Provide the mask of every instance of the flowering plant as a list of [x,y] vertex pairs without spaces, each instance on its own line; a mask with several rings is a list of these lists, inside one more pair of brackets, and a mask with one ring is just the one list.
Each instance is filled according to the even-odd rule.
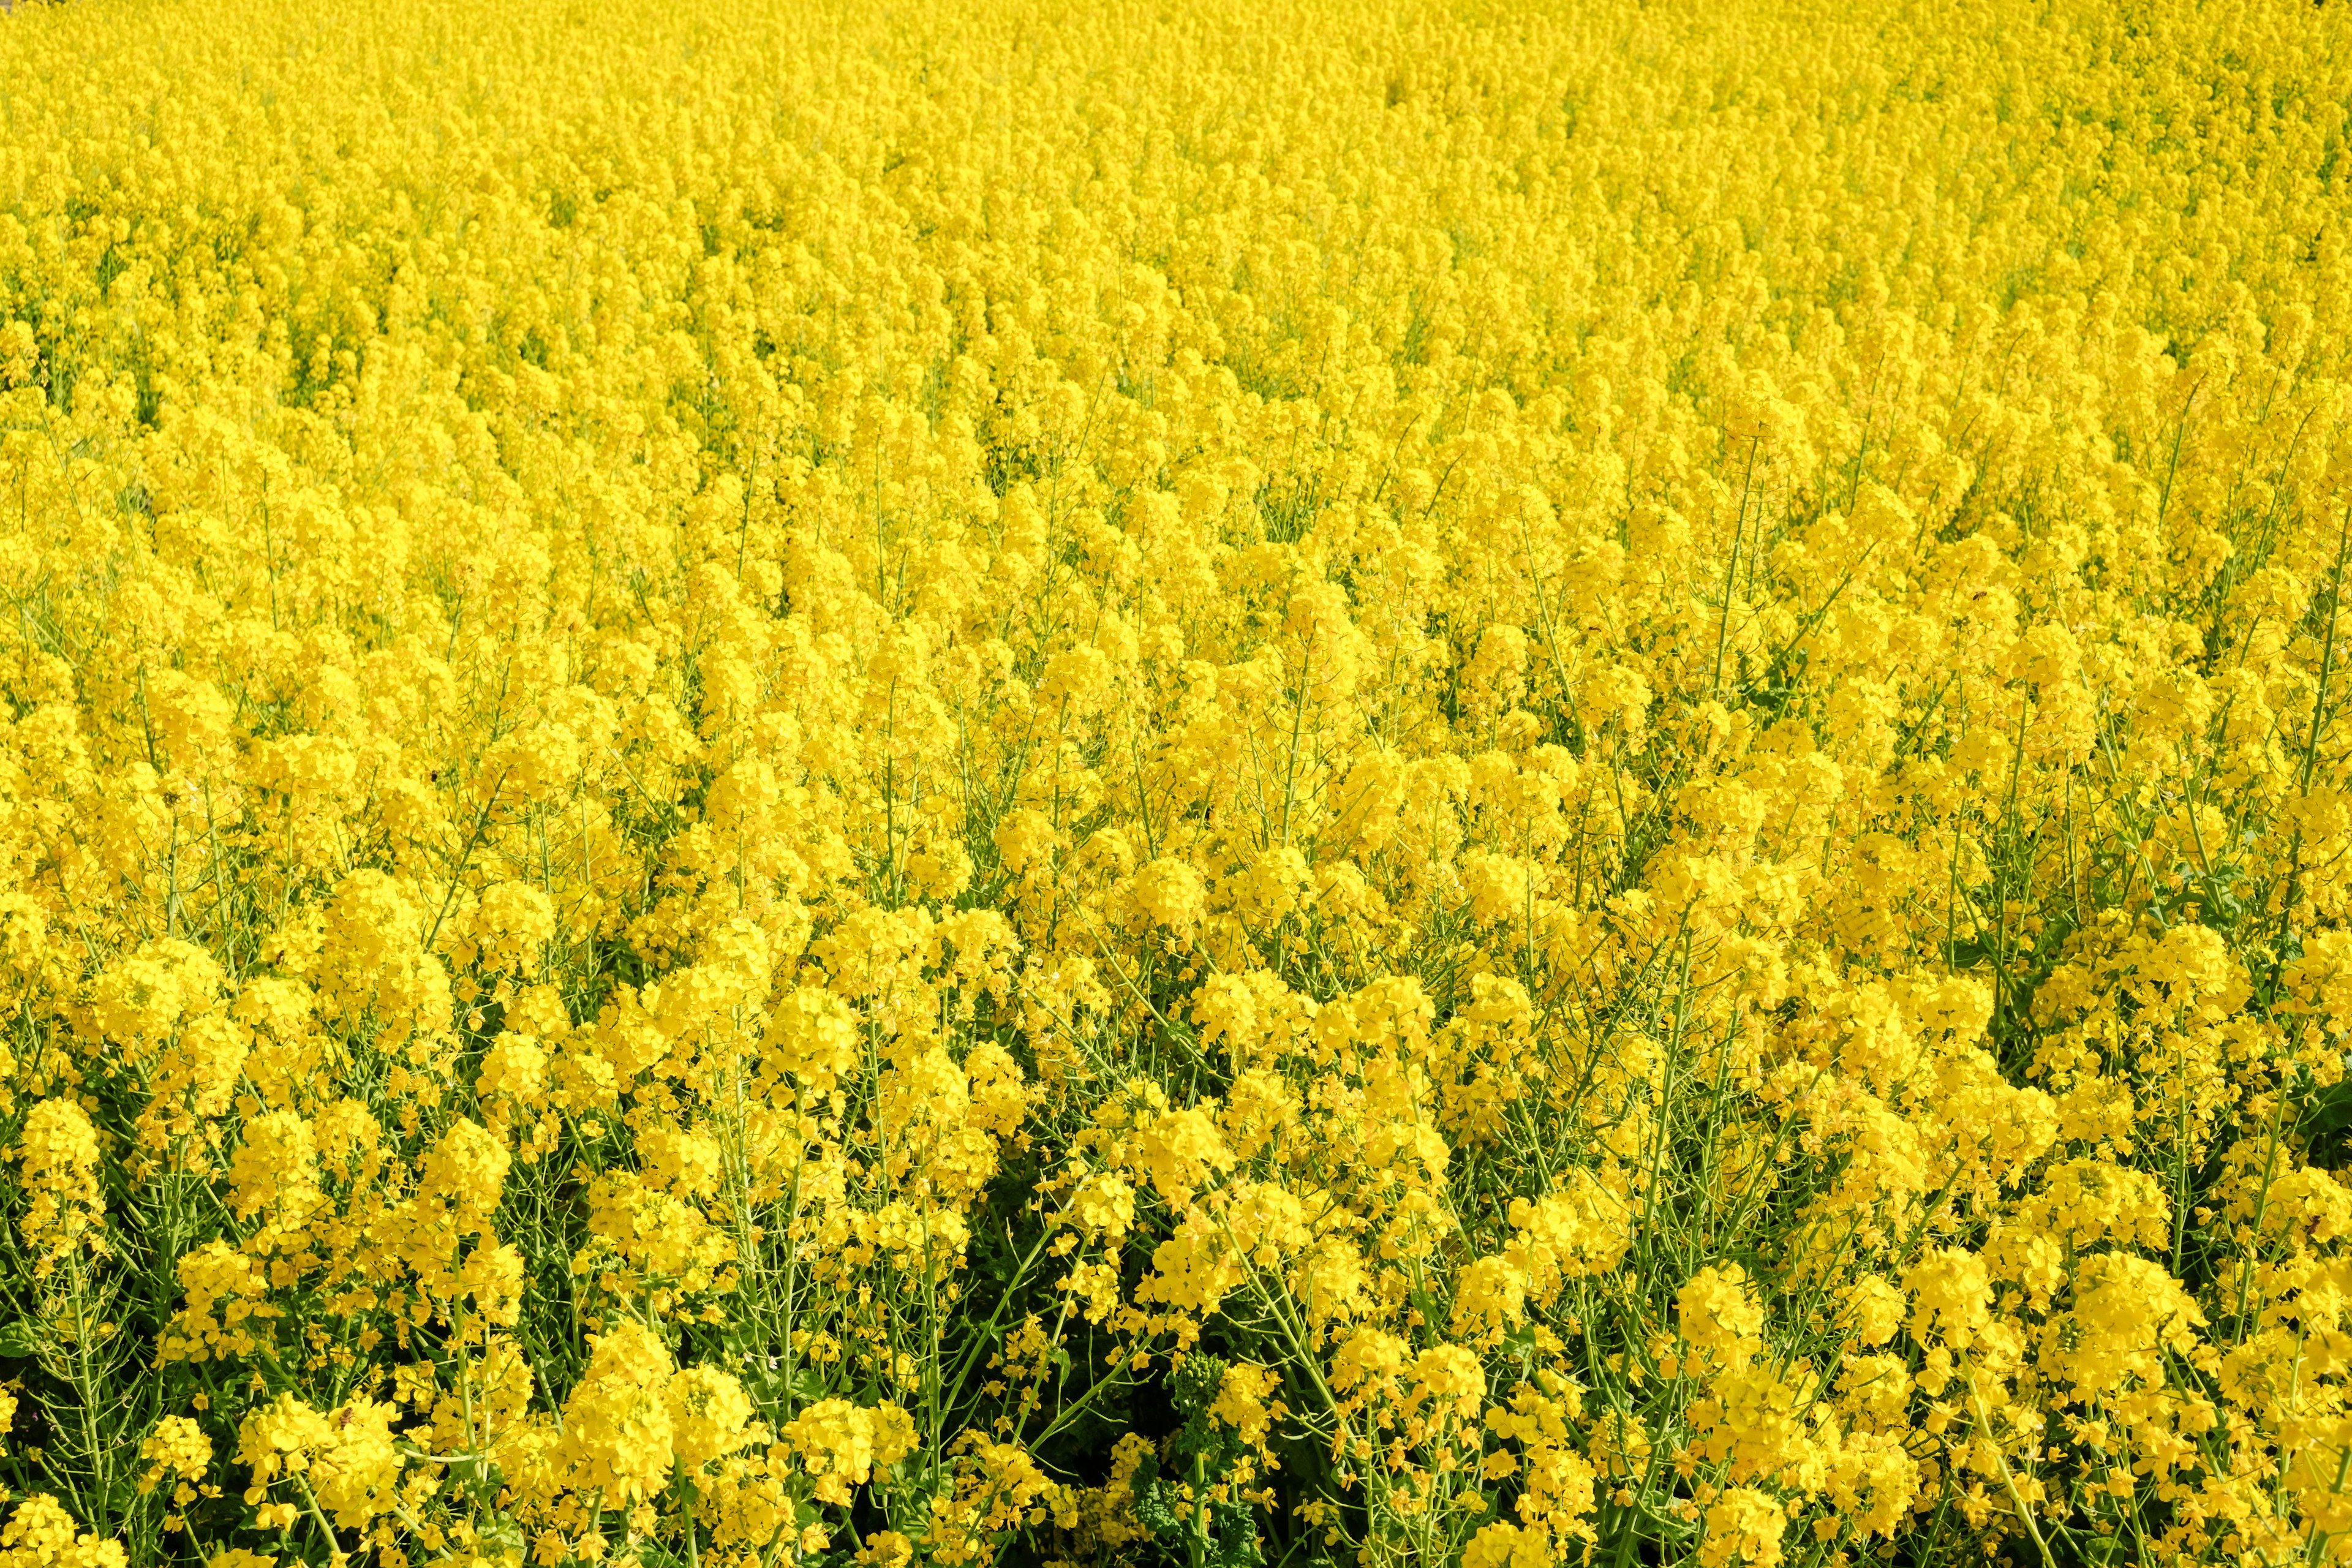
[[0,1564],[1288,1564],[2326,1563],[2352,1555],[2352,879],[2345,574],[2352,551],[2352,20],[2339,5],[1979,5],[1968,25],[1895,2],[1448,5],[619,5],[614,0],[90,0],[0,13]]

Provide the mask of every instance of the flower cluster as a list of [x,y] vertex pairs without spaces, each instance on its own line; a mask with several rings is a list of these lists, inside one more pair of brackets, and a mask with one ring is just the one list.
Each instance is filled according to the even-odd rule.
[[2301,2],[1979,5],[1968,23],[1890,0],[1535,4],[623,5],[617,0],[87,0],[0,8],[0,1564],[1254,1564],[2327,1563],[2352,1542],[2352,11]]

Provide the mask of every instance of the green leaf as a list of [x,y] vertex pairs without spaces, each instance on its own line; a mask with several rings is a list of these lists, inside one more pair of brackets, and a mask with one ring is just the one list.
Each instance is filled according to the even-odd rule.
[[2347,1080],[2315,1091],[2305,1102],[2296,1123],[2297,1131],[2314,1143],[2352,1131],[2352,1080]]

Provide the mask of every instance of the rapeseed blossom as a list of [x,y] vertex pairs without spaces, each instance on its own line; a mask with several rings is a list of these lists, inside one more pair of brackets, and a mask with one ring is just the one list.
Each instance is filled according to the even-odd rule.
[[2352,1552],[2352,754],[2343,597],[2352,543],[2352,24],[2341,5],[1904,4],[1097,5],[420,0],[78,0],[0,12],[0,1565],[1167,1564],[2323,1563]]

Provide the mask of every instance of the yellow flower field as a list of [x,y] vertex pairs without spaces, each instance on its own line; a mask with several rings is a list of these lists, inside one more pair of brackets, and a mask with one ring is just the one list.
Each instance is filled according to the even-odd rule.
[[1025,1564],[1093,1568],[2313,1564],[2352,1556],[2352,6],[2175,0],[77,0],[0,15],[0,1565]]

